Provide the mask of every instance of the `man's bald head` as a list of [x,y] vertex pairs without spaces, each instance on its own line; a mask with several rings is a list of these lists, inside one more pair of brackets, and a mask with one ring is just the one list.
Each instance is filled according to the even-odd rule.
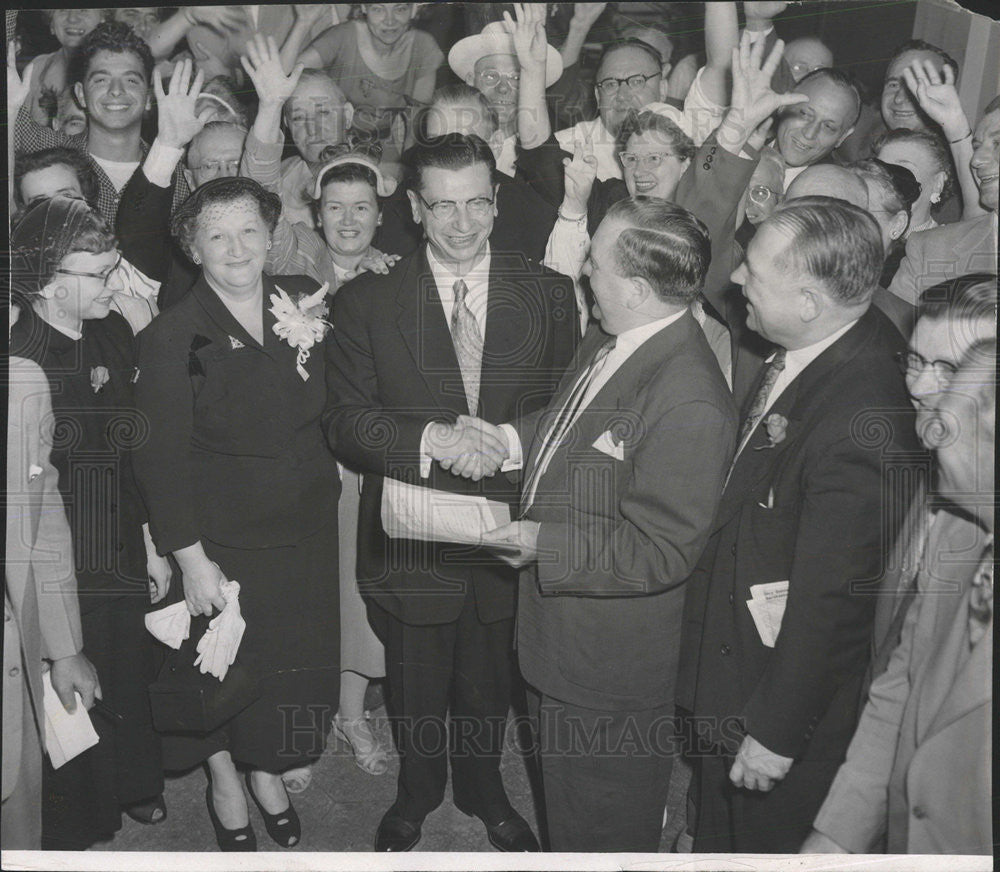
[[785,194],[785,201],[806,196],[825,196],[844,200],[867,211],[868,205],[868,193],[864,182],[851,170],[831,164],[820,164],[808,167],[795,178],[789,186]]

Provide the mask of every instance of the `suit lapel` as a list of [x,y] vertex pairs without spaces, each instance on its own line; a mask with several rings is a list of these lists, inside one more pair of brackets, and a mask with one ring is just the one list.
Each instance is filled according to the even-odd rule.
[[[213,322],[233,339],[238,340],[247,346],[266,352],[265,347],[250,335],[234,316],[207,282],[202,273],[192,289],[198,301]],[[272,326],[275,320],[267,310],[269,304],[268,297],[273,290],[273,283],[265,275],[264,280],[264,335],[266,344],[268,332],[273,336]]]
[[407,269],[401,274],[396,301],[398,309],[397,324],[401,336],[412,358],[415,369],[425,383],[429,393],[442,408],[457,414],[468,414],[468,406],[460,368],[438,291],[426,257],[425,247],[421,247],[411,259]]
[[511,409],[510,396],[520,394],[524,387],[505,376],[505,370],[512,365],[523,368],[526,363],[524,352],[526,342],[538,346],[545,345],[545,333],[538,331],[548,323],[544,303],[534,282],[517,281],[517,277],[526,275],[523,266],[519,269],[499,252],[492,252],[489,278],[486,325],[481,372],[480,405],[480,416],[490,419],[490,408]]

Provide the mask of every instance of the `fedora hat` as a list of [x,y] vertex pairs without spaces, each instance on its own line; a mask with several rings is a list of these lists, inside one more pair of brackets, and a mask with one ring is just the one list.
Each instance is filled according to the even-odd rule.
[[[453,46],[448,55],[449,66],[456,75],[464,81],[471,82],[476,62],[480,59],[492,55],[504,54],[516,57],[513,39],[502,22],[490,22],[483,29],[481,33],[461,39]],[[550,43],[547,47],[546,64],[546,87],[549,87],[558,80],[562,72],[562,61],[558,51]]]

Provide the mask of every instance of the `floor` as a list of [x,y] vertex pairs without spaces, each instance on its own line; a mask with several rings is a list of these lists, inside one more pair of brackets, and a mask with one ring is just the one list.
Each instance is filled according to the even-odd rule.
[[[371,851],[375,827],[394,798],[398,761],[392,754],[390,770],[379,778],[367,774],[356,766],[348,746],[332,737],[326,752],[314,769],[313,781],[305,792],[292,797],[302,822],[302,841],[291,851]],[[165,793],[168,819],[154,826],[145,826],[125,817],[123,827],[113,840],[95,845],[94,850],[119,851],[217,851],[217,846],[205,806],[205,776],[200,767],[188,773],[168,778]],[[476,852],[494,850],[487,840],[482,823],[459,812],[451,802],[450,791],[443,805],[426,819],[418,851]],[[510,802],[537,830],[534,800],[524,757],[517,746],[514,731],[510,729],[501,767]],[[689,774],[681,763],[675,769],[668,806],[667,822],[661,843],[661,851],[670,851],[684,827],[685,797]],[[372,710],[372,726],[385,747],[391,747],[390,732],[383,705]],[[261,850],[281,850],[270,842],[256,808],[251,804],[251,818]],[[682,836],[679,849],[686,847]]]

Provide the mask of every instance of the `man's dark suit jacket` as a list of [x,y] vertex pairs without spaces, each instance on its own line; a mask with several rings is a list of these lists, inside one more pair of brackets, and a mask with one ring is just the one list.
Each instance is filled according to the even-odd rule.
[[[771,445],[765,426],[758,427],[738,458],[722,498],[711,538],[690,580],[685,611],[678,703],[713,725],[703,736],[728,754],[736,752],[744,730],[771,751],[797,760],[785,780],[796,778],[799,760],[837,761],[842,758],[857,721],[858,691],[867,663],[875,602],[870,590],[878,581],[898,523],[882,516],[888,471],[919,456],[912,407],[892,354],[902,347],[901,337],[879,312],[872,309],[807,367],[776,400],[770,411],[788,420],[784,437]],[[787,604],[775,648],[763,646],[747,606],[752,585],[788,580]],[[817,808],[827,784],[814,785]]]
[[[383,275],[366,274],[345,284],[334,298],[332,339],[327,344],[329,400],[323,423],[331,448],[339,459],[364,473],[358,537],[357,573],[362,592],[404,623],[426,625],[456,620],[463,606],[467,585],[473,585],[479,617],[488,623],[513,616],[516,572],[479,548],[386,538],[381,521],[382,479],[387,475],[428,487],[504,501],[516,509],[518,492],[502,473],[477,483],[455,476],[432,463],[428,480],[419,479],[419,450],[423,429],[432,421],[452,422],[468,410],[461,372],[424,246]],[[570,279],[494,249],[492,255],[478,416],[498,425],[546,405],[572,356],[578,334],[578,321]]]
[[[696,320],[688,312],[643,343],[608,380],[574,424],[541,478],[528,518],[541,522],[538,561],[521,571],[518,616],[519,663],[526,680],[544,694],[575,705],[604,710],[647,710],[673,701],[686,578],[705,544],[735,443],[736,410],[716,360]],[[559,410],[582,372],[607,336],[591,327],[548,410]],[[553,416],[537,413],[519,425],[527,470],[535,463]],[[594,446],[605,433],[621,446],[621,460]]]
[[141,333],[136,402],[148,422],[148,436],[134,453],[137,478],[150,512],[151,534],[160,554],[188,546],[203,538],[235,548],[261,548],[296,543],[336,518],[340,485],[336,465],[326,446],[319,423],[326,399],[322,343],[315,346],[304,368],[311,377],[305,382],[296,370],[297,351],[272,331],[275,321],[267,301],[277,285],[293,297],[298,293],[313,293],[319,285],[306,276],[271,276],[264,275],[264,343],[259,345],[236,320],[202,276],[180,303],[155,318]]

